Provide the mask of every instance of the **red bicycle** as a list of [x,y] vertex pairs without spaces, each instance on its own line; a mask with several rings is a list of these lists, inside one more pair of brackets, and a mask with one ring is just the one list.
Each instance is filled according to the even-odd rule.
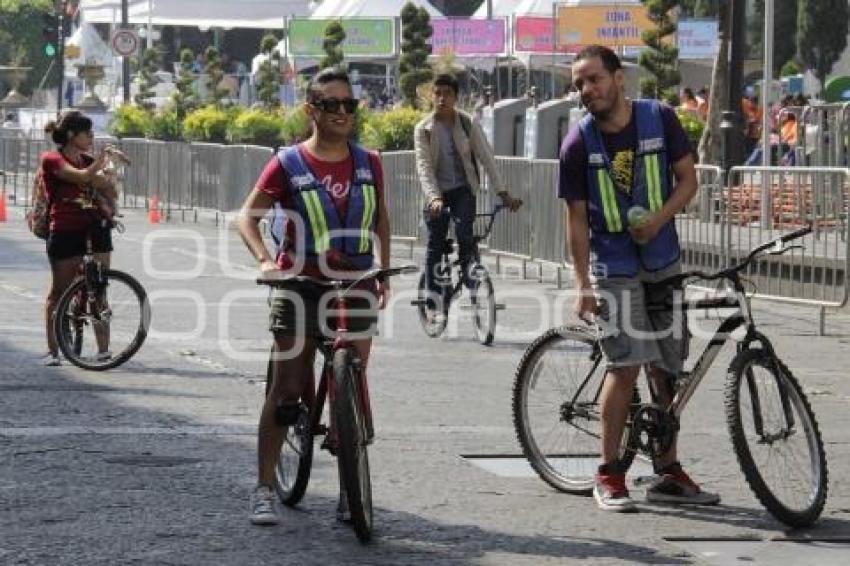
[[[280,499],[286,506],[295,506],[304,496],[309,480],[312,464],[314,436],[325,436],[321,447],[337,457],[341,484],[344,489],[354,529],[359,540],[365,543],[372,537],[372,510],[371,487],[367,448],[374,436],[367,382],[362,362],[348,337],[348,293],[360,282],[371,279],[418,272],[417,266],[370,270],[355,280],[323,280],[305,276],[279,275],[258,278],[256,283],[295,292],[310,286],[318,286],[333,291],[335,310],[329,311],[334,317],[333,336],[320,336],[317,347],[324,359],[318,387],[312,378],[301,399],[304,408],[295,425],[287,428],[276,470],[275,487]],[[267,369],[266,395],[270,390],[273,377],[273,361],[270,357]],[[324,407],[327,400],[329,424],[323,422]]]

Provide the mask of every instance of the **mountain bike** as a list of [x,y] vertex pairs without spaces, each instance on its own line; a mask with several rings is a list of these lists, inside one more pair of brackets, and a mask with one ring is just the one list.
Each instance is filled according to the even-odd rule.
[[[354,529],[359,541],[366,543],[371,537],[373,518],[369,465],[367,447],[372,441],[374,433],[366,376],[362,362],[347,335],[348,307],[348,292],[360,282],[370,279],[418,272],[416,265],[396,268],[370,270],[355,280],[328,280],[282,274],[266,275],[258,279],[256,283],[297,293],[306,287],[315,286],[330,290],[335,294],[333,310],[329,311],[334,317],[333,336],[319,336],[318,348],[323,360],[318,386],[314,388],[312,379],[306,388],[301,400],[303,409],[295,425],[287,428],[275,474],[275,487],[281,502],[288,506],[296,506],[306,493],[312,466],[314,436],[325,436],[321,447],[337,457],[339,471]],[[266,394],[270,391],[273,378],[273,361],[270,357],[267,367]],[[327,401],[329,425],[323,422],[323,414]]]
[[106,268],[94,258],[90,233],[86,240],[86,252],[83,256],[78,276],[62,294],[53,313],[53,329],[60,349],[64,357],[73,364],[84,369],[100,371],[117,367],[130,359],[143,344],[150,326],[151,316],[150,304],[144,288],[135,278],[125,272]]
[[[454,239],[446,239],[440,260],[436,267],[435,281],[441,291],[440,297],[432,297],[428,290],[426,274],[422,274],[418,286],[418,297],[410,303],[418,308],[419,318],[426,335],[433,338],[441,336],[445,329],[451,305],[460,295],[464,286],[464,278],[459,258],[451,259],[456,247]],[[483,230],[473,236],[473,255],[470,261],[469,274],[470,283],[469,292],[473,326],[476,338],[482,345],[489,345],[493,342],[496,323],[496,310],[504,310],[504,305],[496,303],[493,284],[487,269],[481,260],[478,245],[489,237],[497,214],[505,207],[501,204],[496,204],[491,212],[475,214],[476,226],[483,226]],[[448,215],[448,211],[444,208],[441,214]],[[457,269],[453,277],[453,268]]]
[[[802,246],[786,244],[811,232],[810,226],[775,239],[753,249],[739,264],[713,273],[691,271],[666,279],[658,284],[680,285],[690,280],[727,281],[735,293],[673,304],[648,304],[648,311],[691,311],[713,309],[734,309],[722,322],[691,371],[679,374],[672,403],[664,408],[654,402],[642,403],[635,389],[620,456],[620,468],[626,470],[639,452],[652,460],[669,449],[679,428],[680,416],[724,344],[731,340],[737,342],[737,352],[728,368],[725,387],[726,420],[734,452],[749,486],[763,506],[778,520],[792,527],[812,525],[819,517],[826,502],[828,473],[823,444],[814,413],[797,379],[783,363],[768,338],[757,329],[740,273],[762,254],[778,255]],[[567,326],[546,331],[527,349],[517,369],[512,399],[514,425],[523,453],[539,476],[553,487],[567,493],[585,494],[591,491],[600,454],[600,394],[605,373],[599,332],[586,327]]]

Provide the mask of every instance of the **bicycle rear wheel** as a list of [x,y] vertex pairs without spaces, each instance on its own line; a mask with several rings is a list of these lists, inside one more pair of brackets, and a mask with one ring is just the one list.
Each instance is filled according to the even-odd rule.
[[815,416],[800,385],[785,365],[773,354],[763,349],[749,349],[741,352],[733,360],[728,372],[725,395],[727,423],[735,452],[745,478],[758,499],[775,518],[789,526],[802,527],[812,525],[819,517],[826,502],[828,474],[825,452]]
[[[286,427],[277,466],[275,470],[275,489],[281,502],[288,506],[295,506],[300,502],[306,491],[311,473],[313,452],[313,437],[309,409],[301,412],[295,425]],[[273,361],[270,357],[267,367],[266,396],[270,392],[273,376]],[[274,346],[270,352],[274,355]]]
[[493,342],[496,323],[496,305],[493,284],[485,267],[479,264],[474,269],[474,281],[470,290],[472,310],[472,318],[476,338],[482,345],[489,345]]
[[[526,351],[517,370],[513,392],[513,417],[516,433],[524,454],[533,468],[543,480],[556,489],[569,493],[585,495],[591,492],[597,467],[601,459],[601,424],[599,399],[605,372],[602,353],[594,336],[587,330],[570,327],[562,327],[549,330],[537,339]],[[620,466],[624,471],[629,468],[635,456],[635,450],[628,448],[629,430],[624,430]],[[640,403],[639,392],[635,389],[631,415]]]
[[422,274],[419,281],[418,290],[418,295],[416,303],[419,315],[419,319],[423,329],[428,336],[434,338],[439,337],[444,331],[447,325],[448,300],[443,306],[443,310],[439,308],[439,304],[436,309],[429,309],[428,304],[429,294],[427,288],[426,274]]
[[370,474],[367,449],[367,437],[364,418],[361,407],[360,390],[357,384],[358,375],[353,364],[353,352],[347,348],[335,351],[333,362],[336,393],[334,402],[335,424],[338,440],[338,449],[337,454],[340,477],[345,488],[354,529],[359,540],[364,543],[369,541],[371,537],[373,517]]
[[133,277],[121,271],[105,270],[98,281],[87,282],[85,278],[79,278],[70,285],[59,299],[53,321],[55,334],[60,349],[67,360],[81,368],[92,370],[105,370],[119,366],[131,358],[142,345],[147,335],[151,317],[150,305],[144,289]]

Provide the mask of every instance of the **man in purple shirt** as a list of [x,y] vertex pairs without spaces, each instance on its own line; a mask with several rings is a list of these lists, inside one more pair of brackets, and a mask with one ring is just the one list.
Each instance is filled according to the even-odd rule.
[[[666,406],[672,398],[673,384],[687,354],[687,326],[681,314],[647,312],[646,303],[672,299],[675,289],[657,283],[681,271],[674,217],[696,194],[697,182],[690,144],[673,109],[656,101],[626,99],[624,92],[624,77],[620,60],[612,50],[602,46],[588,46],[577,55],[572,67],[573,81],[589,114],[567,134],[560,150],[559,197],[565,199],[567,210],[566,236],[579,292],[575,307],[578,317],[588,322],[594,318],[605,331],[601,346],[606,358],[607,371],[600,398],[602,461],[595,478],[594,496],[601,509],[616,511],[634,510],[620,464],[622,437],[640,366],[645,366],[660,405]],[[720,496],[701,490],[678,464],[675,443],[653,463],[659,479],[646,491],[648,502],[717,504]],[[631,214],[637,205],[640,214]]]

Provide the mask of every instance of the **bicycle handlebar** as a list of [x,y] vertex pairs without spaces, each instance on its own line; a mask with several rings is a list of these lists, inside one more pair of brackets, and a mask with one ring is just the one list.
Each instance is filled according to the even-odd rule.
[[779,237],[758,246],[752,250],[750,252],[745,259],[736,265],[713,273],[708,273],[701,271],[691,271],[672,276],[661,281],[658,283],[664,284],[679,283],[691,278],[704,280],[708,281],[729,278],[733,273],[737,273],[745,268],[758,256],[767,250],[774,248],[772,254],[779,255],[783,254],[792,248],[782,246],[786,243],[802,237],[812,232],[812,226],[809,225],[805,227]]
[[256,279],[257,285],[266,285],[277,288],[302,285],[307,283],[329,288],[340,288],[348,285],[349,289],[361,281],[370,279],[415,273],[419,271],[418,265],[406,265],[400,267],[371,269],[363,273],[359,272],[353,272],[354,274],[361,273],[358,277],[351,279],[324,279],[303,275],[294,275],[280,271],[266,273]]

